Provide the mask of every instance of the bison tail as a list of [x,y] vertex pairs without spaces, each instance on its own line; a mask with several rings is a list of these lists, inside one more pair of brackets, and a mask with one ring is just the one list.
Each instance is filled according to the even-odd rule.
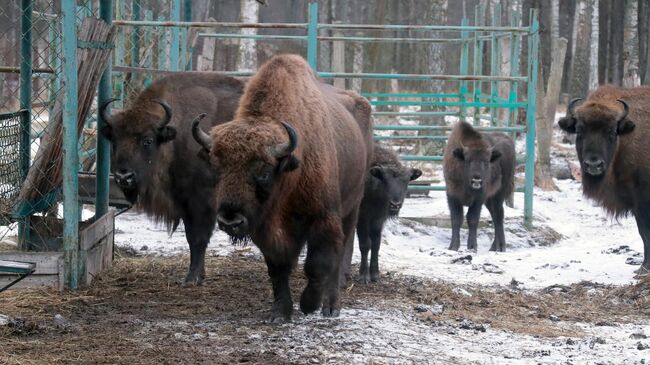
[[170,228],[168,225],[168,233],[170,238],[177,229],[180,223],[180,218],[175,218],[172,223],[173,223]]

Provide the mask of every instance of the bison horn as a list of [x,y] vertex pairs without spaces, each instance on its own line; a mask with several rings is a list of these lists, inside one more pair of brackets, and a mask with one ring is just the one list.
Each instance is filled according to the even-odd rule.
[[211,140],[210,136],[201,129],[199,125],[200,121],[207,115],[204,112],[195,118],[192,123],[192,134],[195,140],[206,150],[210,151],[211,145]]
[[622,120],[626,118],[629,112],[629,106],[625,101],[621,99],[617,99],[617,101],[621,103],[623,106],[624,110],[622,116],[618,119],[621,120]]
[[102,118],[107,125],[109,120],[110,116],[107,112],[107,109],[109,105],[115,101],[120,100],[116,98],[113,98],[103,103],[99,108],[99,113]]
[[165,126],[171,121],[172,115],[172,110],[171,108],[166,102],[158,100],[154,100],[152,101],[161,105],[165,112],[165,120],[159,125],[159,129]]
[[286,130],[289,137],[289,142],[285,143],[278,144],[272,147],[271,153],[275,158],[279,158],[287,156],[292,153],[295,149],[297,145],[298,139],[295,130],[286,122],[282,121],[281,123]]
[[571,116],[575,115],[573,110],[575,106],[576,103],[582,100],[582,98],[573,98],[569,103],[567,107],[567,114]]

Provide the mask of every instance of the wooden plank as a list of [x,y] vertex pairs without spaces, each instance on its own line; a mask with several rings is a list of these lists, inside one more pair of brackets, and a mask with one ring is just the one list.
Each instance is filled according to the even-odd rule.
[[[8,289],[9,290],[22,289],[45,288],[43,287],[51,288],[55,288],[61,290],[60,285],[60,280],[59,276],[64,276],[56,274],[51,274],[49,275],[31,275],[21,281]],[[0,287],[3,287],[16,279],[18,277],[15,275],[0,275]]]
[[[96,174],[80,173],[79,176],[79,199],[81,203],[94,204],[96,197]],[[131,203],[126,199],[121,189],[119,188],[112,175],[109,177],[109,205],[121,208],[124,207],[130,207]]]
[[3,260],[0,260],[0,272],[17,273],[23,274],[31,272],[36,266],[34,263],[23,262]]
[[104,238],[113,231],[114,214],[114,210],[111,209],[102,217],[85,229],[80,232],[80,250],[90,250],[99,243]]
[[62,257],[62,253],[58,252],[13,252],[10,251],[6,252],[0,252],[0,260],[28,262],[32,262],[36,264],[36,270],[34,275],[40,275],[44,274],[46,275],[59,274],[59,265],[58,260]]

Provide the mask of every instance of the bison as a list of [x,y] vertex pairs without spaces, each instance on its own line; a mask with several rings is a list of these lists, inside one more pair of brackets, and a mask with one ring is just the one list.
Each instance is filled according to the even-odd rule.
[[650,101],[650,87],[623,88],[607,85],[594,90],[579,107],[574,106],[582,99],[574,99],[569,104],[566,115],[558,121],[561,130],[576,135],[576,149],[582,173],[582,185],[584,195],[596,201],[609,215],[617,218],[631,214],[635,217],[638,230],[644,244],[644,261],[637,272],[644,276],[650,269],[650,159],[644,152],[650,139],[650,124],[647,119],[648,105]]
[[194,120],[195,137],[209,153],[209,159],[212,169],[219,179],[213,199],[217,207],[218,226],[229,235],[233,242],[253,242],[262,252],[270,275],[274,297],[270,322],[290,321],[293,307],[289,285],[289,276],[303,246],[308,244],[304,268],[308,283],[301,296],[299,309],[308,314],[322,307],[323,316],[337,316],[340,311],[338,276],[344,244],[354,232],[368,165],[372,157],[372,131],[369,103],[360,96],[320,83],[304,59],[295,55],[282,55],[269,59],[248,82],[233,121],[213,127],[209,135],[196,125],[201,116]]
[[213,194],[217,176],[205,161],[194,158],[202,148],[192,139],[190,126],[183,125],[196,114],[197,110],[207,111],[211,125],[222,123],[232,119],[243,91],[243,83],[239,80],[214,73],[182,72],[164,77],[154,82],[137,96],[128,109],[107,116],[108,102],[99,108],[107,125],[100,131],[111,143],[111,169],[118,185],[128,200],[156,221],[165,223],[171,234],[183,220],[190,249],[190,268],[183,285],[200,284],[205,276],[204,261],[205,251],[215,226],[216,208],[214,201],[205,198]]
[[[375,282],[379,280],[378,255],[381,242],[381,234],[385,221],[389,218],[397,217],[406,195],[409,182],[418,178],[422,173],[420,169],[403,167],[396,153],[375,143],[373,158],[369,176],[366,178],[364,194],[361,204],[357,226],[357,233],[361,255],[360,274],[360,281],[366,285],[369,281]],[[368,253],[371,249],[370,267],[368,267]]]
[[491,215],[495,229],[495,237],[490,250],[504,252],[506,246],[503,223],[504,217],[503,202],[514,190],[515,149],[512,139],[503,133],[482,133],[473,128],[469,123],[462,121],[455,125],[450,135],[444,152],[443,169],[446,185],[446,191],[452,226],[452,237],[449,250],[458,250],[460,245],[460,229],[463,219],[463,206],[468,206],[467,219],[469,233],[467,246],[468,250],[477,250],[477,229],[482,205],[485,204]]

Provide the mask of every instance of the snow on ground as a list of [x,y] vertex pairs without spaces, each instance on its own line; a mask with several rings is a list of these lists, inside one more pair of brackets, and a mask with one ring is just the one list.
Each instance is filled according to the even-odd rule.
[[[488,252],[493,236],[493,227],[481,225],[478,238],[478,254],[464,250],[468,230],[461,230],[461,252],[447,251],[451,236],[450,228],[425,225],[408,218],[436,217],[444,221],[448,216],[444,193],[431,193],[430,197],[411,198],[406,200],[400,215],[405,218],[387,223],[380,253],[380,268],[383,273],[387,271],[467,284],[506,285],[514,278],[526,288],[535,289],[557,284],[569,284],[586,280],[600,283],[621,285],[631,283],[637,265],[628,265],[626,261],[637,263],[642,259],[642,243],[633,218],[624,218],[617,222],[608,218],[601,209],[582,196],[579,183],[569,180],[557,181],[560,192],[535,192],[534,207],[535,214],[533,231],[526,230],[523,225],[523,194],[515,193],[515,208],[505,208],[507,253]],[[163,227],[157,227],[143,216],[128,212],[116,217],[115,243],[119,246],[125,246],[141,252],[168,255],[189,252],[182,225],[170,238]],[[210,255],[226,255],[242,248],[232,246],[223,232],[215,232],[208,249]],[[471,262],[451,263],[456,259],[471,254]],[[482,222],[489,224],[489,211],[482,209]],[[258,254],[258,250],[252,245],[242,249]],[[554,231],[563,236],[559,241],[553,242]],[[359,261],[359,254],[355,244],[354,263]]]

